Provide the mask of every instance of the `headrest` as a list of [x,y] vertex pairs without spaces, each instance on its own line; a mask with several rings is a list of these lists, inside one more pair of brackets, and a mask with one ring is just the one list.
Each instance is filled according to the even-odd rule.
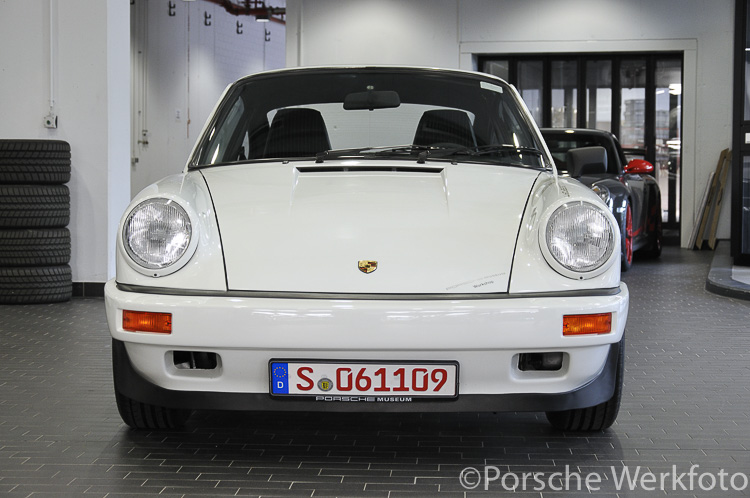
[[466,112],[460,110],[441,109],[424,112],[418,124],[413,143],[417,145],[440,145],[453,144],[468,147],[476,147],[476,140],[469,116]]
[[284,157],[299,157],[314,156],[318,153],[331,149],[330,142],[324,120],[318,110],[306,108],[291,108],[279,110],[274,117],[268,133],[264,154],[265,158]]

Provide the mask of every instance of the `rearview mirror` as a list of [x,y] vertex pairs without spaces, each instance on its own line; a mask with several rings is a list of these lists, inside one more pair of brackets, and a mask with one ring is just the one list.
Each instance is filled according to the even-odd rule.
[[393,91],[379,91],[369,90],[365,92],[350,93],[345,97],[343,106],[345,110],[362,110],[366,109],[371,110],[389,108],[396,108],[400,106],[400,98],[397,92]]
[[651,174],[654,170],[654,166],[649,162],[645,160],[641,159],[633,159],[626,165],[625,169],[625,173],[630,174]]

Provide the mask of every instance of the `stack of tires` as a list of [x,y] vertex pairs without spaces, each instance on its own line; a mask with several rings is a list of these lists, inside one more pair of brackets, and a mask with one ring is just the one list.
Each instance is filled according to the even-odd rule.
[[70,300],[72,293],[71,270],[69,264],[71,252],[70,232],[67,227],[70,220],[70,196],[68,187],[64,184],[70,180],[71,170],[70,146],[67,142],[54,140],[0,140],[0,304],[21,304],[61,302]]

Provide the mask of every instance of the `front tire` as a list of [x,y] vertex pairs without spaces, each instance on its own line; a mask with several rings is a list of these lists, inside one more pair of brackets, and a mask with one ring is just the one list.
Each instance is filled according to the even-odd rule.
[[616,370],[615,389],[611,398],[603,403],[590,407],[552,412],[546,412],[547,419],[554,428],[564,431],[601,431],[610,427],[616,420],[621,402],[624,371],[624,337],[619,344],[618,362]]
[[139,402],[124,395],[115,389],[115,394],[118,410],[123,421],[130,427],[134,429],[162,430],[167,429],[177,429],[182,428],[192,413],[186,410],[179,410],[162,407]]
[[632,227],[633,225],[632,210],[629,200],[626,204],[625,214],[621,228],[621,248],[622,252],[621,263],[621,272],[627,272],[632,267],[633,257],[633,242]]

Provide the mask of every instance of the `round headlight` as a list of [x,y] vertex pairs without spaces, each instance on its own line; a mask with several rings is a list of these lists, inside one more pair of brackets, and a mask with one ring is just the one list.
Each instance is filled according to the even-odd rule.
[[611,197],[610,190],[606,186],[602,185],[592,185],[592,191],[596,193],[607,205]]
[[150,270],[159,270],[175,264],[186,252],[190,244],[192,233],[192,228],[190,220],[184,209],[172,200],[160,198],[153,198],[138,204],[130,213],[125,220],[123,232],[123,242],[126,252],[137,265]]
[[609,260],[613,252],[615,237],[612,225],[604,212],[595,206],[584,202],[575,202],[565,204],[556,209],[547,222],[545,238],[549,253],[560,266],[575,273],[588,273],[597,270]]

